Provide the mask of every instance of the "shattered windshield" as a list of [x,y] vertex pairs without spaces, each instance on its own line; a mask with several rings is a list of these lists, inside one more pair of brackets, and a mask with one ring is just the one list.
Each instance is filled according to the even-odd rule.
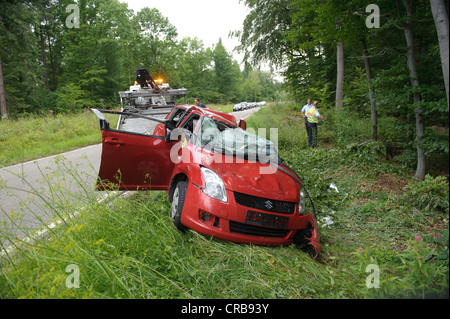
[[197,133],[200,138],[202,147],[216,153],[221,153],[227,155],[265,163],[277,161],[278,159],[278,154],[273,143],[266,139],[250,133],[238,127],[234,127],[223,122],[217,121],[207,117],[204,117],[200,129]]

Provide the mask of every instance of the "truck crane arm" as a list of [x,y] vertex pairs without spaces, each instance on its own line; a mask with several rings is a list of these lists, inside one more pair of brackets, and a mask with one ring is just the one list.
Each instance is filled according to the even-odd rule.
[[143,68],[141,69],[137,69],[133,72],[136,74],[136,80],[141,87],[144,88],[151,86],[155,92],[156,93],[158,93],[161,89],[158,84],[157,84],[149,73],[147,69]]

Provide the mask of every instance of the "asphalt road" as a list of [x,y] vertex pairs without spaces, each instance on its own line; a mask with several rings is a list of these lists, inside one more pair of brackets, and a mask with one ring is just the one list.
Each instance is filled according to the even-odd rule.
[[[101,144],[96,144],[69,152],[7,167],[0,169],[0,242],[7,246],[10,238],[22,237],[36,230],[41,229],[56,217],[61,217],[64,211],[70,213],[70,209],[74,206],[82,206],[87,197],[91,196],[102,197],[103,193],[93,191],[99,168],[102,148]],[[232,113],[237,119],[246,118],[260,108],[246,110]]]
[[16,238],[42,228],[51,220],[69,210],[67,207],[84,201],[85,192],[90,190],[90,194],[101,195],[92,193],[100,163],[101,149],[101,143],[61,154],[40,159],[0,169],[0,239],[4,243],[6,238]]
[[246,110],[234,112],[231,112],[235,117],[237,121],[238,123],[240,118],[244,119],[251,115],[252,114],[256,112],[261,108],[259,107],[255,108],[254,108]]

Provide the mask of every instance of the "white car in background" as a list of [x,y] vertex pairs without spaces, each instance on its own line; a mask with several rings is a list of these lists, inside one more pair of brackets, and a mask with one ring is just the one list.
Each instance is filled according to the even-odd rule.
[[237,103],[239,104],[235,104],[233,108],[233,111],[238,111],[242,109],[242,107],[241,103]]

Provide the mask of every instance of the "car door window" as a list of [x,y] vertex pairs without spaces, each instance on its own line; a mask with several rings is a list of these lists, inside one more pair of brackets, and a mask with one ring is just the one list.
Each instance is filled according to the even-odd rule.
[[172,126],[176,126],[185,112],[187,110],[180,108],[176,108],[172,113],[169,119],[169,121],[174,125]]
[[192,134],[200,118],[200,115],[196,114],[192,114],[182,125],[181,128],[182,128],[190,132]]

